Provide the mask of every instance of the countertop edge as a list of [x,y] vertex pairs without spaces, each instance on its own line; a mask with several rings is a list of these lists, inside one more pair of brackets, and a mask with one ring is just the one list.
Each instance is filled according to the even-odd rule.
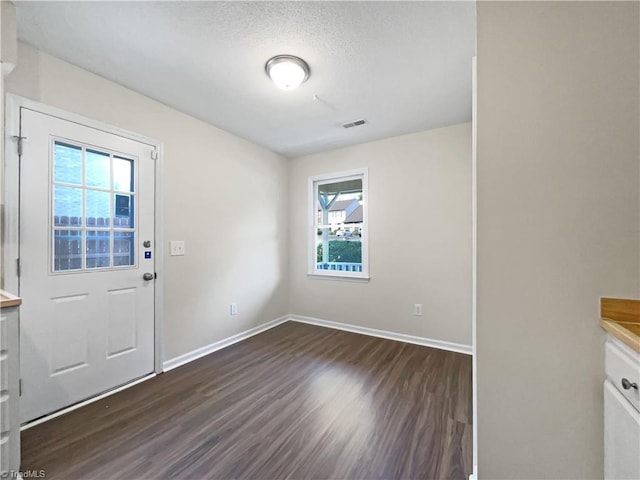
[[620,322],[605,318],[600,318],[600,326],[606,331],[640,354],[640,337],[629,330]]
[[21,298],[3,290],[0,290],[0,308],[3,308],[20,306],[22,302]]
[[603,318],[619,322],[640,323],[640,300],[619,298],[601,297],[600,300],[600,317]]

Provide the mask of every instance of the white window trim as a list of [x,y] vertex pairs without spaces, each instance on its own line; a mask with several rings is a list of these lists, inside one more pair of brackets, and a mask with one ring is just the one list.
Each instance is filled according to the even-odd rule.
[[[331,280],[341,280],[366,282],[370,280],[369,267],[369,236],[368,205],[369,201],[368,192],[368,167],[346,171],[310,176],[308,182],[308,203],[307,207],[308,227],[308,235],[307,258],[308,263],[307,274],[310,278],[315,278]],[[362,177],[363,211],[362,242],[362,272],[321,271],[316,269],[316,245],[317,233],[315,219],[317,215],[316,209],[315,188],[315,183],[320,181],[341,180],[348,180]]]

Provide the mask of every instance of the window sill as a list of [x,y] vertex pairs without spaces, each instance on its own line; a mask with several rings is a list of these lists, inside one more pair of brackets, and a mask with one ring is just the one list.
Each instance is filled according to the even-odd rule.
[[369,276],[354,276],[340,275],[332,274],[308,273],[306,277],[313,279],[327,280],[340,281],[354,282],[361,283],[367,283],[371,280]]

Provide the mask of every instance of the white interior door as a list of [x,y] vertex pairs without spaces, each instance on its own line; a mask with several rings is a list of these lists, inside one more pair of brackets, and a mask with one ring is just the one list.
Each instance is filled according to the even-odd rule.
[[20,159],[20,295],[23,299],[20,317],[20,349],[22,388],[21,419],[23,423],[53,412],[153,372],[154,368],[154,160],[154,147],[116,135],[24,108],[21,112],[21,135],[25,138]]

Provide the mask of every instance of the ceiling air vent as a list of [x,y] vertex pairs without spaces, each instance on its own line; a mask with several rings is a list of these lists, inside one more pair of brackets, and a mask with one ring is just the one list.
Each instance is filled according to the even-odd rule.
[[365,119],[359,119],[354,121],[353,121],[342,124],[342,127],[346,129],[354,127],[363,125],[367,123]]

